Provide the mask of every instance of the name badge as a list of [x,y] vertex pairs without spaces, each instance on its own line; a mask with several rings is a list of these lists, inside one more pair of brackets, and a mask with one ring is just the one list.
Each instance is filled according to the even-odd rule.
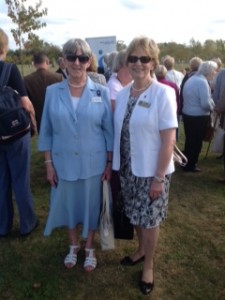
[[92,98],[91,102],[98,103],[102,102],[102,98],[100,97],[95,96],[95,97]]
[[141,100],[140,100],[138,104],[140,106],[145,108],[149,108],[151,104],[151,103]]

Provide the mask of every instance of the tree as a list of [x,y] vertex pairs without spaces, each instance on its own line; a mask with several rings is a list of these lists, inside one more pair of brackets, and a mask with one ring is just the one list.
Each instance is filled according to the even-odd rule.
[[[11,29],[12,34],[16,44],[19,46],[20,55],[21,63],[23,66],[22,51],[24,46],[27,41],[32,41],[34,37],[33,31],[34,31],[46,26],[46,23],[39,20],[42,16],[47,15],[47,8],[40,10],[42,4],[42,0],[36,3],[34,7],[30,6],[26,7],[24,3],[28,0],[5,0],[5,2],[8,6],[8,15],[11,19],[13,23],[17,25],[17,28]],[[24,39],[26,35],[27,40]]]
[[118,40],[116,44],[116,47],[117,51],[120,51],[127,48],[127,47],[124,42],[125,41],[119,40]]

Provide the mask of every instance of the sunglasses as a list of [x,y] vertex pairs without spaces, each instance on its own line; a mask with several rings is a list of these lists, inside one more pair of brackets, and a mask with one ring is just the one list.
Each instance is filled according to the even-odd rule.
[[70,62],[74,62],[78,59],[81,64],[84,64],[88,62],[89,60],[89,56],[85,55],[76,55],[70,54],[72,55],[66,55],[66,59]]
[[139,56],[134,56],[130,55],[129,57],[128,55],[127,61],[130,63],[137,63],[137,62],[139,59],[141,63],[145,64],[149,63],[152,59],[151,57],[147,56],[143,56],[137,57]]

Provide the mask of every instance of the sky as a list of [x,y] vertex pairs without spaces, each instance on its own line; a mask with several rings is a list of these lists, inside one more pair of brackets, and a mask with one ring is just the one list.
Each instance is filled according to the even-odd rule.
[[[191,38],[202,43],[207,39],[218,40],[225,40],[225,16],[223,6],[223,0],[214,0],[211,2],[203,0],[116,0],[83,0],[79,1],[71,0],[42,0],[42,8],[48,8],[48,15],[40,19],[48,24],[46,27],[34,32],[37,35],[46,42],[59,46],[61,48],[66,41],[71,38],[80,38],[84,39],[90,37],[115,36],[117,40],[123,41],[127,45],[135,36],[145,35],[153,39],[158,43],[167,42],[174,42],[189,45]],[[10,44],[9,45],[10,49],[16,49],[16,47],[10,29],[15,27],[11,20],[7,15],[7,6],[4,0],[0,0],[0,26],[8,35]],[[38,0],[27,0],[26,4],[34,5]]]

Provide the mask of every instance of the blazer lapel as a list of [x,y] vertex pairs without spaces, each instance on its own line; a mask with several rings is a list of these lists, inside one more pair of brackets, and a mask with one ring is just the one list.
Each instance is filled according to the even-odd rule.
[[75,112],[74,111],[71,100],[71,97],[68,86],[68,81],[66,80],[64,80],[61,84],[59,88],[59,97],[60,99],[66,107],[70,115],[77,124],[77,116]]
[[77,108],[77,112],[76,113],[78,117],[81,112],[81,111],[85,110],[89,104],[92,98],[92,97],[96,95],[96,88],[93,82],[88,78],[87,79],[87,83],[84,89],[78,104]]

